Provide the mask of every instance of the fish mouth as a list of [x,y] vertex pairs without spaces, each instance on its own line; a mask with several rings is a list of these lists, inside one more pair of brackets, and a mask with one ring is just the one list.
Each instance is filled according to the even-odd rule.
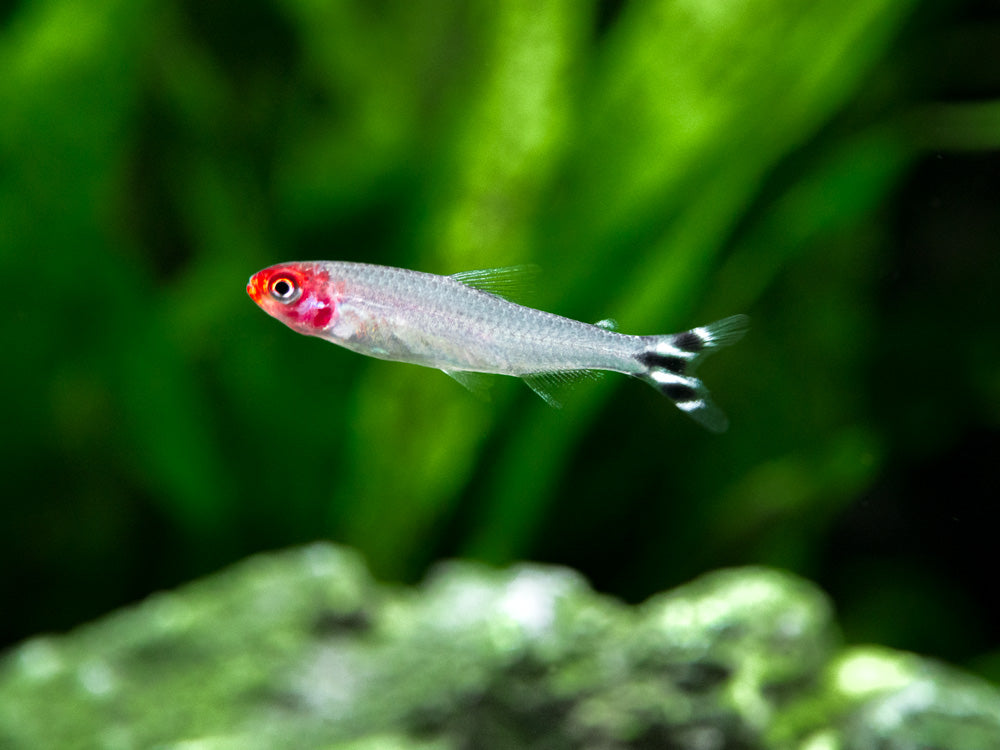
[[249,278],[246,288],[248,295],[256,302],[258,302],[260,298],[260,290],[256,282],[257,275],[255,274]]

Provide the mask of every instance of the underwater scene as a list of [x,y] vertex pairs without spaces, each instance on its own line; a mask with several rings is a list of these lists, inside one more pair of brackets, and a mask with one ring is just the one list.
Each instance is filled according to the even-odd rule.
[[0,331],[5,408],[0,433],[0,748],[305,748],[383,749],[968,750],[1000,747],[1000,630],[994,545],[1000,510],[1000,6],[986,0],[420,0],[15,0],[0,4],[0,269],[7,293]]

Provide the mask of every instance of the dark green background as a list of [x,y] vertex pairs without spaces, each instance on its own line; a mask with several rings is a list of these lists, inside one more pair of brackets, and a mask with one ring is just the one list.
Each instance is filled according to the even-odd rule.
[[[0,266],[4,299],[0,331],[3,368],[0,643],[75,624],[258,551],[324,538],[358,546],[383,580],[415,580],[437,559],[457,555],[501,563],[526,558],[576,566],[602,590],[634,601],[718,566],[759,563],[784,567],[815,580],[833,595],[847,639],[920,650],[1000,679],[1000,625],[995,606],[1000,397],[998,237],[1000,230],[1000,10],[995,2],[867,0],[389,2],[106,0],[25,0],[0,4]],[[705,433],[647,387],[619,376],[581,384],[553,411],[515,380],[498,379],[485,403],[435,371],[370,360],[291,332],[256,309],[243,290],[252,271],[291,258],[364,260],[441,273],[531,261],[544,269],[531,304],[586,321],[615,316],[624,332],[665,333],[742,311],[752,316],[751,335],[707,364],[702,374],[733,426],[723,437]]]

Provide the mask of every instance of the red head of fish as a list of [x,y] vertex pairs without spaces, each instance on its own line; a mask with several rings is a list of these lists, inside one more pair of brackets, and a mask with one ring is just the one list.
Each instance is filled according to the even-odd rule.
[[336,294],[330,283],[329,275],[319,263],[300,262],[280,264],[264,269],[251,276],[247,286],[247,293],[264,311],[298,332],[309,335],[320,335],[333,323],[336,316]]

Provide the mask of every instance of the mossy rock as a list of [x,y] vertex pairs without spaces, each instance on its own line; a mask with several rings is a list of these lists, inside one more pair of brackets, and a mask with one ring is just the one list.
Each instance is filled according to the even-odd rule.
[[173,592],[163,593],[66,635],[33,638],[5,655],[0,665],[0,748],[177,748],[205,750],[299,748],[452,750],[457,748],[741,750],[784,748],[803,750],[961,750],[1000,747],[1000,694],[988,684],[917,656],[875,648],[840,648],[829,600],[810,583],[780,571],[756,568],[717,571],[633,608],[592,591],[582,577],[566,569],[528,565],[499,570],[459,561],[440,566],[417,590],[376,585],[355,552],[322,544],[254,558]]

